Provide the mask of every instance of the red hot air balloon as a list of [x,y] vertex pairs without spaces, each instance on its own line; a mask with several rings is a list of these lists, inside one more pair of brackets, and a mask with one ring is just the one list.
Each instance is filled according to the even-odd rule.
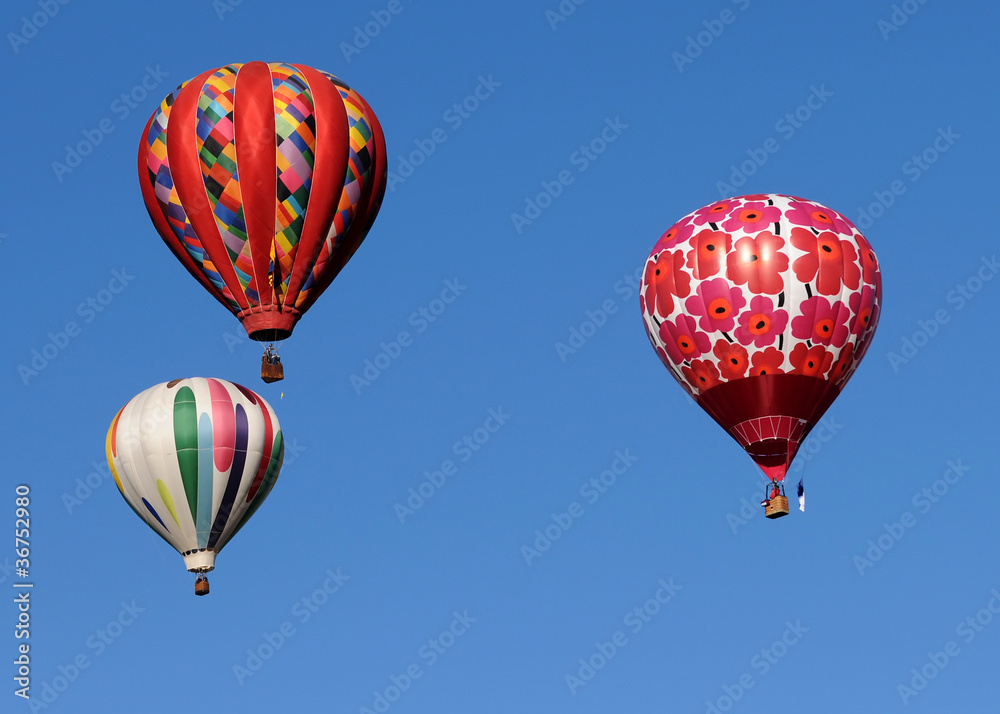
[[856,369],[872,340],[879,316],[881,278],[877,259],[868,241],[846,217],[815,202],[785,195],[763,194],[726,199],[698,209],[673,225],[658,241],[647,260],[641,286],[640,301],[647,333],[663,364],[698,404],[745,449],[773,483],[772,495],[784,500],[780,485],[799,445],[833,402]]
[[[325,290],[361,244],[377,215],[385,191],[387,171],[384,137],[376,116],[361,96],[333,75],[302,65],[253,62],[208,70],[169,93],[147,123],[139,146],[138,169],[143,198],[156,229],[178,259],[206,290],[240,319],[251,339],[267,342],[289,338],[297,321]],[[261,369],[266,382],[281,378],[281,364],[269,346]]]

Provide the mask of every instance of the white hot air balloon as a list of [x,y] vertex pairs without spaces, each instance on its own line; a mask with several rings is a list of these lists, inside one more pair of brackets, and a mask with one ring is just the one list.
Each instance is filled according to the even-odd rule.
[[181,554],[188,570],[199,574],[195,588],[197,595],[208,594],[208,582],[204,574],[214,569],[216,555],[243,526],[269,494],[279,474],[283,455],[283,438],[276,415],[266,400],[247,388],[218,378],[189,378],[159,384],[136,395],[117,413],[108,431],[106,449],[108,462],[116,483],[127,503],[150,527]]

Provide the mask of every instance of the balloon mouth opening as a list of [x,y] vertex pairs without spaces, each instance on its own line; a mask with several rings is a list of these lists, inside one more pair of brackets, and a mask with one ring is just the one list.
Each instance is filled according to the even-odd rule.
[[761,469],[769,480],[780,482],[785,478],[788,466],[795,453],[796,444],[786,439],[769,438],[750,444],[744,448],[754,461]]
[[277,329],[260,329],[249,333],[250,339],[260,342],[273,342],[287,339],[291,334],[291,330]]
[[186,567],[189,572],[202,573],[211,572],[214,568],[216,554],[215,550],[205,549],[186,551],[182,553]]
[[766,439],[761,441],[755,442],[745,447],[748,454],[758,463],[762,465],[773,466],[783,464],[788,457],[789,443],[787,439]]

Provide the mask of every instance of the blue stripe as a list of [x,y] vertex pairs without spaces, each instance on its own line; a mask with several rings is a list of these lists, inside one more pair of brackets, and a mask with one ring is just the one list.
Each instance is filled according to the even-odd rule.
[[211,526],[211,519],[213,503],[213,490],[214,470],[213,433],[211,420],[207,412],[200,415],[198,442],[199,447],[198,466],[198,480],[197,521],[196,525],[199,548],[206,548]]
[[169,530],[160,517],[148,501],[144,498],[141,498],[142,502],[149,511],[156,519],[165,530],[169,533]]
[[208,544],[208,548],[214,548],[229,521],[243,477],[247,454],[247,447],[249,427],[247,414],[243,406],[237,403],[235,409],[235,418],[236,434],[234,456],[225,492],[216,517]]

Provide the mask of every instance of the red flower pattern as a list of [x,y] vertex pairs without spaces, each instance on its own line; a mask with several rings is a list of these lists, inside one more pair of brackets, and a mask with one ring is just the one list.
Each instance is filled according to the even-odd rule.
[[782,238],[769,231],[764,231],[753,237],[747,236],[736,241],[733,252],[727,255],[727,275],[732,282],[738,285],[746,284],[749,290],[754,293],[778,294],[784,289],[782,274],[788,267],[788,256],[780,250],[786,244]]
[[800,201],[792,201],[784,214],[785,219],[794,224],[814,228],[820,231],[833,231],[847,235],[854,234],[850,222],[838,213],[827,208],[810,202]]
[[721,228],[726,231],[733,232],[742,231],[746,233],[757,233],[769,227],[781,218],[781,210],[774,206],[769,206],[762,202],[753,201],[736,208],[730,214],[728,219],[722,223]]
[[717,357],[721,375],[728,380],[743,378],[749,366],[748,351],[739,344],[726,342],[723,338],[716,342],[713,353]]
[[878,270],[877,260],[869,242],[861,235],[857,235],[858,245],[858,254],[861,262],[862,270],[862,281],[868,285],[876,285],[876,274]]
[[792,322],[792,335],[798,339],[811,340],[815,343],[829,346],[842,347],[847,339],[849,332],[846,322],[850,312],[847,306],[838,301],[832,303],[824,297],[815,296],[808,299],[801,304],[802,315],[794,318]]
[[708,223],[716,223],[726,217],[732,208],[738,205],[739,201],[734,199],[724,201],[720,201],[698,210],[691,215],[691,219],[695,225],[704,225]]
[[815,235],[812,231],[801,228],[793,228],[791,232],[791,244],[808,254],[797,259],[792,266],[798,280],[807,284],[817,277],[817,291],[824,295],[835,295],[841,292],[842,284],[852,290],[858,289],[861,272],[858,263],[857,251],[850,241],[841,239],[834,233],[826,232]]
[[652,260],[647,262],[644,280],[646,284],[644,310],[649,312],[656,311],[663,316],[669,316],[673,311],[674,307],[673,296],[684,297],[690,295],[690,276],[683,270],[684,260],[684,251],[669,252],[664,250]]
[[833,366],[829,376],[830,381],[840,382],[850,375],[853,363],[854,349],[853,343],[848,343]]
[[771,298],[764,296],[756,296],[751,299],[749,309],[741,313],[738,319],[738,325],[734,333],[736,338],[741,344],[758,348],[772,345],[779,335],[783,333],[787,325],[788,319],[788,313],[784,310],[775,310]]
[[730,251],[732,244],[732,237],[726,232],[703,229],[691,240],[692,248],[687,254],[687,267],[692,269],[695,278],[704,279],[714,276],[721,270],[723,258]]
[[691,384],[702,392],[720,384],[719,376],[719,372],[715,366],[709,360],[695,360],[690,367],[684,366],[681,370],[689,382]]
[[767,374],[782,374],[785,372],[780,368],[784,361],[784,354],[776,348],[769,347],[764,350],[753,355],[752,360],[751,376],[761,376]]
[[[809,375],[843,384],[853,373],[870,344],[878,316],[881,275],[872,247],[845,216],[805,199],[775,194],[760,194],[723,200],[695,211],[673,225],[660,237],[645,268],[639,300],[646,318],[647,333],[660,358],[689,394],[696,395],[724,382],[763,375],[790,373]],[[807,299],[799,283],[805,283],[810,293]]]
[[733,329],[736,316],[747,303],[739,287],[731,287],[726,279],[718,278],[708,281],[704,281],[697,287],[696,294],[685,301],[685,309],[690,315],[699,317],[699,325],[701,329],[710,332],[718,331],[727,332]]
[[866,285],[862,289],[860,293],[852,293],[849,299],[849,305],[853,314],[850,327],[851,334],[860,335],[877,323],[877,313],[876,294],[874,289]]
[[676,364],[696,358],[709,351],[711,347],[710,339],[706,333],[698,331],[696,321],[693,317],[686,315],[680,315],[675,322],[664,321],[659,327],[659,335],[668,356]]
[[810,348],[803,343],[798,343],[793,349],[790,356],[791,363],[794,368],[792,373],[816,377],[823,377],[829,369],[834,359],[834,355],[821,345],[816,345]]
[[694,226],[692,223],[682,220],[666,231],[661,237],[654,248],[653,253],[658,252],[663,250],[672,248],[678,244],[687,241],[693,232]]

